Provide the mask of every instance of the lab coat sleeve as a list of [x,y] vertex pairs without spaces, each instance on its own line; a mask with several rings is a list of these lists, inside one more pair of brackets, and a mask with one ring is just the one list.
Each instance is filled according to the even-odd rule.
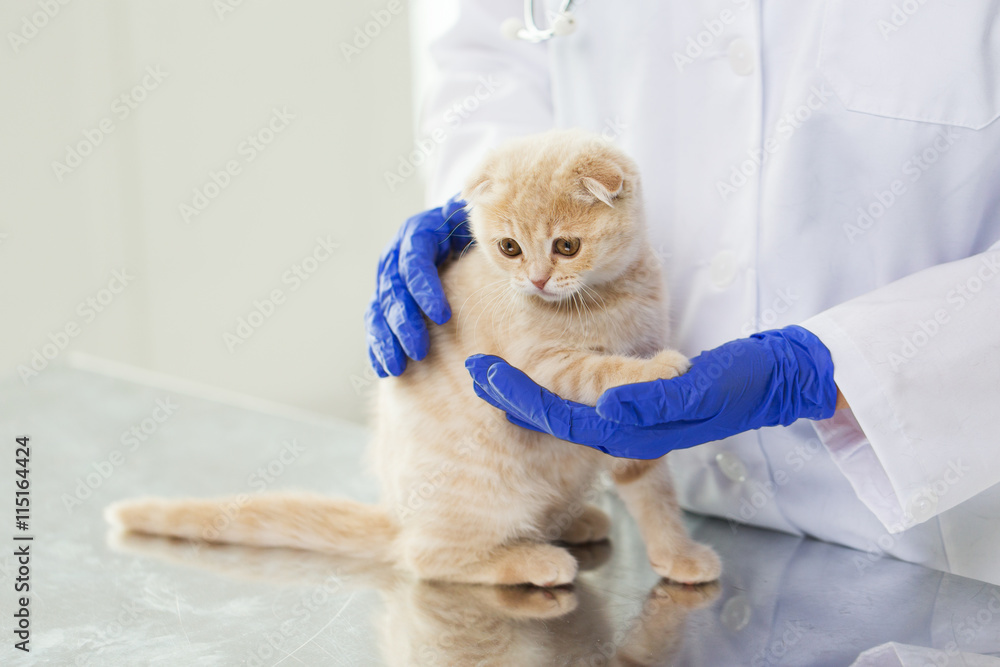
[[1000,482],[1000,242],[984,253],[926,269],[818,314],[802,324],[825,343],[833,355],[835,381],[851,407],[814,424],[818,434],[860,498],[894,534],[957,505]]
[[[506,19],[524,15],[521,0],[460,0],[457,21],[429,44],[433,69],[420,106],[419,136],[430,142],[431,152],[426,169],[428,206],[439,205],[461,190],[468,175],[488,150],[508,138],[548,130],[554,125],[547,45],[507,39],[501,35],[501,25]],[[426,3],[426,11],[435,11],[434,3]]]

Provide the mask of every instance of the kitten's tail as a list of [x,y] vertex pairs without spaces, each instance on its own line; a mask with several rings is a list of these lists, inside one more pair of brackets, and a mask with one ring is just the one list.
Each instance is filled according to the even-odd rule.
[[120,501],[106,508],[105,517],[114,527],[134,532],[212,542],[267,547],[288,547],[391,562],[392,545],[400,529],[389,514],[379,507],[350,500],[330,498],[316,495],[274,493],[207,500],[147,498]]

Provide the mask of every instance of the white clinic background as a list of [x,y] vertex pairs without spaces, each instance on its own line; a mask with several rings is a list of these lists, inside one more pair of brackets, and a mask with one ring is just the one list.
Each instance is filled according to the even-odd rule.
[[[350,62],[341,51],[388,1],[148,0],[5,0],[0,11],[0,95],[0,373],[19,379],[17,369],[71,321],[82,330],[51,363],[88,364],[126,371],[130,367],[317,413],[364,421],[372,384],[364,343],[363,314],[372,290],[379,251],[406,217],[423,207],[423,182],[418,173],[390,192],[383,177],[414,149],[416,92],[430,73],[425,44],[452,17],[453,1],[409,3]],[[296,118],[189,224],[178,211],[229,159],[243,160],[236,147],[266,124],[274,108],[287,108]],[[230,353],[222,336],[276,287],[287,299],[243,344]],[[116,128],[60,183],[51,165],[108,116]],[[320,235],[338,244],[338,250],[294,293],[281,276],[312,251]],[[121,268],[136,277],[90,324],[77,311],[78,303],[98,293]],[[123,121],[112,112],[113,100],[141,82],[149,65],[168,75]],[[44,4],[59,10],[16,54],[10,39]],[[223,2],[234,9],[219,16]]]

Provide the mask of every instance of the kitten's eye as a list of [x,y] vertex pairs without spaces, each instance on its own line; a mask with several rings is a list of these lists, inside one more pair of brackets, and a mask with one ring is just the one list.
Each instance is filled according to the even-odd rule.
[[509,257],[514,257],[520,255],[522,251],[518,243],[513,238],[504,238],[499,241],[499,248],[503,254]]
[[557,253],[568,257],[576,254],[579,250],[581,243],[580,239],[576,238],[570,239],[565,238],[555,239],[553,246],[553,251]]

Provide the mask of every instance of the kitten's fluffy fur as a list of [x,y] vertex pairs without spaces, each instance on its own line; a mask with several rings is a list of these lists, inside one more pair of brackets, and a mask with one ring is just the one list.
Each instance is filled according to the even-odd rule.
[[[598,137],[578,131],[559,131],[512,141],[489,155],[462,193],[470,204],[470,223],[476,242],[461,258],[442,267],[441,279],[455,314],[444,326],[431,326],[430,356],[409,365],[403,376],[380,381],[374,454],[384,492],[380,507],[310,495],[268,494],[254,496],[233,515],[225,500],[140,499],[114,504],[106,512],[110,522],[134,531],[221,542],[297,547],[391,561],[422,578],[486,584],[562,585],[573,581],[578,565],[566,549],[551,542],[577,543],[605,539],[610,528],[606,514],[584,502],[599,471],[607,468],[645,540],[654,571],[681,583],[711,581],[720,575],[720,562],[713,550],[690,539],[682,526],[666,460],[626,461],[514,426],[475,394],[463,362],[472,353],[498,354],[562,397],[593,405],[607,387],[675,376],[688,368],[687,359],[664,346],[666,327],[659,266],[646,240],[637,168],[620,150]],[[579,251],[572,258],[552,252],[554,239],[581,239]],[[523,252],[513,258],[502,254],[498,243],[507,237],[515,240]],[[542,290],[531,283],[550,275]]]

